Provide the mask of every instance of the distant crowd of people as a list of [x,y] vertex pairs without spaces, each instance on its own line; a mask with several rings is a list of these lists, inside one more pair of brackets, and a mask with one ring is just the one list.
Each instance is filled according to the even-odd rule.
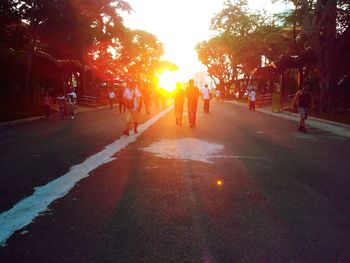
[[[151,85],[144,85],[141,89],[136,81],[128,81],[126,86],[116,88],[118,89],[108,88],[107,95],[110,107],[112,110],[115,100],[119,106],[119,114],[126,113],[124,135],[129,135],[131,127],[134,133],[138,133],[138,126],[141,110],[144,104],[146,114],[150,115],[151,101],[154,100],[158,108],[160,104],[163,110],[166,105],[165,101],[166,97],[164,93],[151,89]],[[188,119],[189,127],[193,129],[196,125],[198,100],[202,94],[203,104],[203,114],[209,114],[210,104],[213,94],[206,84],[201,91],[194,84],[194,80],[190,79],[184,89],[181,83],[177,83],[176,88],[173,94],[175,110],[175,122],[177,126],[182,126],[183,115],[185,99],[187,99]],[[308,112],[311,102],[310,91],[310,87],[309,83],[305,82],[303,88],[297,92],[292,103],[294,108],[297,107],[300,117],[299,131],[306,133],[305,121],[308,117]],[[75,110],[77,106],[77,93],[71,88],[67,94],[60,92],[56,100],[62,121],[67,116],[73,120],[75,116]],[[53,103],[52,97],[46,91],[43,97],[44,114],[47,119],[50,117],[51,110]],[[248,93],[249,111],[255,111],[257,95],[255,89],[251,88]],[[216,89],[214,95],[218,103],[223,101],[222,95],[219,89]]]
[[[124,90],[122,98],[126,109],[126,116],[123,134],[128,136],[133,128],[133,133],[138,133],[138,124],[142,105],[144,104],[146,109],[146,113],[150,114],[150,107],[151,95],[150,90],[140,90],[136,82],[130,81]],[[196,126],[196,121],[198,101],[200,94],[198,87],[194,86],[194,80],[190,79],[186,88],[187,89],[183,89],[181,84],[177,82],[176,88],[173,95],[174,99],[176,125],[181,127],[185,100],[187,97],[187,102],[189,125],[192,128]],[[210,92],[207,86],[203,92],[204,105],[204,112],[209,114],[209,106]],[[162,108],[165,108],[165,96],[162,96],[155,101],[161,102]]]
[[[139,113],[144,105],[147,116],[150,114],[151,102],[153,100],[159,108],[159,99],[162,99],[163,96],[151,90],[150,85],[146,84],[140,88],[136,81],[128,81],[126,86],[120,86],[114,90],[112,87],[109,88],[107,93],[110,109],[113,109],[114,104],[117,103],[119,106],[119,113],[126,113],[126,104],[127,99],[125,95],[126,90],[132,88],[130,87],[135,87],[141,94],[139,99],[137,108]],[[165,102],[164,105],[165,108]]]
[[[70,89],[66,95],[61,91],[56,99],[56,103],[57,103],[60,114],[62,121],[67,116],[68,116],[72,119],[74,119],[75,114],[75,110],[77,106],[77,96],[76,92],[72,89]],[[46,120],[50,117],[52,109],[54,102],[48,91],[46,91],[43,97],[43,101],[44,113]]]

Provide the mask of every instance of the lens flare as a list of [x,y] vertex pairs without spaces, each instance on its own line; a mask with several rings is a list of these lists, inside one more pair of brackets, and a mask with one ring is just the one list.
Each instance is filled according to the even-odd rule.
[[216,183],[218,186],[222,186],[223,183],[222,180],[217,180]]

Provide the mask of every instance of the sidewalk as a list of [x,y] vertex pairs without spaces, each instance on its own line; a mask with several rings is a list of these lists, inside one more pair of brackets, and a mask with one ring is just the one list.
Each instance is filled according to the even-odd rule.
[[[306,125],[315,128],[335,134],[348,138],[350,138],[350,125],[345,124],[326,120],[313,117],[309,117],[307,120]],[[256,111],[276,117],[285,119],[293,121],[299,123],[300,119],[298,114],[289,112],[287,111],[282,111],[278,113],[272,112],[272,108],[270,105],[269,107],[257,108],[256,107]],[[226,102],[235,104],[248,109],[248,107],[247,103],[245,103],[234,101],[226,101]]]
[[[40,120],[44,120],[45,118],[44,114],[39,116],[37,116],[28,118],[13,120],[12,121],[0,122],[0,127],[3,126],[8,126],[35,121]],[[109,105],[105,105],[97,107],[90,107],[79,105],[77,109],[76,107],[75,114],[79,114],[83,112],[87,112],[89,111],[101,109],[108,107],[109,107]],[[53,116],[59,116],[59,110],[54,107],[51,114],[51,119],[52,117]]]
[[[0,122],[0,127],[5,126],[10,126],[19,124],[24,123],[33,122],[31,121],[45,120],[45,116],[43,115],[39,115],[41,116],[37,116],[28,118],[19,119],[10,121],[2,122]],[[102,109],[111,107],[108,103],[107,105],[103,105],[94,107],[90,107],[82,105],[78,105],[78,106],[75,110],[75,114],[79,114],[85,112]],[[57,105],[54,105],[54,106],[51,111],[51,116],[48,120],[55,118],[60,118],[60,113]],[[114,102],[113,107],[119,107],[118,104],[119,103],[115,103]],[[169,98],[166,104],[169,105]],[[170,101],[172,101],[171,98]],[[68,116],[65,117],[68,118]],[[152,105],[154,104],[153,102]]]

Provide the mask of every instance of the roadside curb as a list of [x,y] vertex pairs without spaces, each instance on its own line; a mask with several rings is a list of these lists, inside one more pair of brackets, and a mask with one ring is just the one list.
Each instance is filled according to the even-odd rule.
[[[0,122],[0,127],[5,126],[11,126],[19,124],[31,122],[39,120],[44,120],[45,118],[44,114],[39,116],[32,117],[20,119],[9,121],[4,122]],[[105,105],[101,106],[92,108],[83,107],[83,109],[81,111],[79,108],[80,108],[83,106],[79,106],[78,109],[76,112],[76,114],[80,114],[80,113],[103,109],[109,107],[109,105]],[[59,114],[59,112],[58,112],[56,112],[52,115]]]
[[[318,118],[314,117],[308,117],[308,120],[312,120],[328,124],[338,126],[345,128],[350,129],[350,125],[342,123],[332,121]],[[294,117],[299,117],[299,115],[298,114],[287,111],[282,111],[280,112],[287,115],[296,116]]]
[[44,119],[46,118],[42,115],[40,116],[32,117],[28,118],[20,119],[10,121],[2,122],[0,123],[0,127],[3,126],[10,126],[19,124],[24,123],[30,122],[38,120]]
[[[350,138],[350,125],[345,124],[326,120],[313,117],[309,117],[307,123],[307,125],[312,127],[336,134],[345,137]],[[256,111],[276,117],[294,121],[299,123],[299,115],[295,113],[284,111],[283,111],[276,113],[266,109],[261,108],[257,108]],[[247,104],[235,101],[226,101],[226,102],[234,104],[248,109]]]

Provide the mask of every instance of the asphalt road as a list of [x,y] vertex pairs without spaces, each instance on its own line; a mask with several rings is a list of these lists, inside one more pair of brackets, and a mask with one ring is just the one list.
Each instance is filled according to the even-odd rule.
[[[68,194],[54,202],[30,224],[16,232],[0,250],[0,262],[350,262],[350,161],[350,141],[346,138],[311,128],[307,134],[299,133],[295,122],[269,116],[231,104],[213,102],[210,115],[202,114],[202,106],[198,110],[197,128],[190,129],[186,121],[182,127],[176,127],[173,110],[147,129],[134,141],[113,155],[115,159],[90,172],[90,176],[78,182]],[[97,153],[120,137],[123,126],[123,117],[116,111],[103,109],[79,114],[75,120],[39,121],[0,129],[0,183],[0,216],[21,200],[33,194],[35,187],[45,185],[64,174],[74,165],[81,163],[90,156]],[[143,116],[143,123],[151,117]]]

